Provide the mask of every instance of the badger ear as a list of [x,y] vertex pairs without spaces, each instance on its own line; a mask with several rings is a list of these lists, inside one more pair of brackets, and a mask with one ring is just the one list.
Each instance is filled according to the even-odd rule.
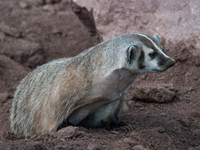
[[152,36],[159,42],[160,42],[160,38],[157,34],[156,36]]
[[135,62],[134,61],[134,59],[135,61],[138,56],[138,52],[141,46],[139,45],[132,45],[128,47],[127,50],[127,58],[129,59],[127,59],[129,63]]

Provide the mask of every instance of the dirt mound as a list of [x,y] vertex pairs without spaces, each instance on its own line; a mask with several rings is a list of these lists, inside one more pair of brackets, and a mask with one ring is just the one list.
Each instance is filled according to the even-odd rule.
[[[96,149],[130,149],[131,147],[136,150],[140,148],[140,149],[144,150],[153,149],[168,149],[169,144],[171,149],[176,149],[172,139],[169,136],[162,134],[155,130],[143,130],[136,132],[129,133],[125,133],[117,131],[110,133],[109,131],[105,131],[101,129],[95,130],[91,130],[91,132],[87,133],[83,131],[79,131],[78,127],[69,126],[55,133],[47,134],[45,133],[39,136],[33,136],[29,138],[17,141],[7,141],[3,140],[0,144],[0,148],[4,146],[5,149],[45,149],[43,150],[52,149],[63,149],[61,150],[68,149],[87,149],[91,150]],[[124,135],[121,138],[120,135]],[[165,141],[165,143],[162,142]]]

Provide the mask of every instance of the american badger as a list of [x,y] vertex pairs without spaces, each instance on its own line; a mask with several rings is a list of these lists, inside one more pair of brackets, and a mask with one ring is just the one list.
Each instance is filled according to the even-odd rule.
[[125,94],[135,81],[139,74],[149,72],[158,72],[166,70],[175,64],[175,61],[164,53],[159,41],[159,37],[141,33],[132,33],[130,34],[125,34],[101,43],[87,50],[72,58],[65,58],[52,61],[39,67],[25,77],[21,82],[14,95],[14,100],[12,104],[12,109],[10,119],[12,132],[19,137],[24,137],[31,136],[35,134],[38,135],[44,132],[50,133],[48,132],[56,131],[64,126],[69,125],[91,127],[101,127],[103,126],[110,130],[122,126],[126,125],[126,124],[118,120],[118,112],[127,109],[127,102],[125,98]]

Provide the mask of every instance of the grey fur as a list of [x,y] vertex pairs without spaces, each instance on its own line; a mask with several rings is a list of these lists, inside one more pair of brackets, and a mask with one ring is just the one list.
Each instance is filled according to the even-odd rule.
[[160,42],[160,38],[157,34],[156,36],[152,36],[159,42]]

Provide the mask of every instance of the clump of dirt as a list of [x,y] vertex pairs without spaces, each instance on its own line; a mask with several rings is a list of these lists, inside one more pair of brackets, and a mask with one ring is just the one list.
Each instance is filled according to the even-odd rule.
[[[27,75],[32,70],[38,66],[53,59],[64,57],[72,57],[84,50],[99,43],[100,39],[90,12],[73,4],[73,12],[71,8],[69,1],[65,0],[36,0],[20,1],[2,0],[0,7],[0,48],[0,139],[0,149],[62,149],[131,149],[135,150],[176,149],[191,149],[200,149],[200,105],[199,100],[200,94],[200,67],[200,59],[198,53],[199,49],[193,40],[187,42],[187,44],[181,42],[173,44],[169,42],[164,43],[165,53],[174,58],[177,62],[174,67],[162,73],[154,73],[141,75],[134,86],[130,89],[129,93],[130,101],[129,100],[130,111],[120,114],[120,119],[130,124],[135,129],[131,132],[115,131],[108,131],[105,129],[86,129],[79,127],[75,127],[69,126],[53,133],[44,133],[39,136],[34,136],[23,139],[19,139],[10,133],[9,114],[14,92],[21,79]],[[88,21],[92,24],[90,29]]]
[[168,102],[173,101],[176,97],[177,90],[173,87],[173,84],[165,84],[153,83],[149,82],[151,83],[141,84],[136,86],[131,92],[134,92],[133,96],[135,97],[131,98],[132,99],[143,101],[150,102],[164,103]]

